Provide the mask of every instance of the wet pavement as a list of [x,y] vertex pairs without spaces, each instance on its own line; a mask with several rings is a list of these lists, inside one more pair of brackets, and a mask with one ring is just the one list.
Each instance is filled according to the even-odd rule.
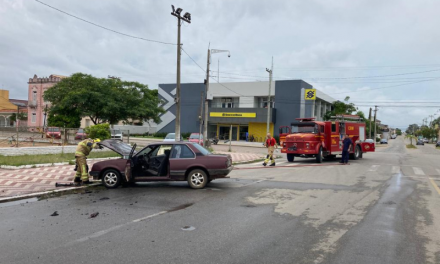
[[413,152],[405,149],[403,140],[399,138],[377,152],[365,154],[363,159],[353,161],[347,166],[339,165],[338,160],[324,162],[318,166],[311,160],[302,160],[289,163],[282,159],[277,160],[277,167],[263,169],[259,163],[242,165],[230,175],[231,179],[214,180],[207,188],[200,190],[190,189],[185,182],[139,184],[133,187],[110,190],[98,187],[63,196],[37,201],[29,200],[0,205],[0,234],[0,263],[440,263],[440,215],[439,211],[440,196],[435,187],[440,179],[439,153],[420,148]]

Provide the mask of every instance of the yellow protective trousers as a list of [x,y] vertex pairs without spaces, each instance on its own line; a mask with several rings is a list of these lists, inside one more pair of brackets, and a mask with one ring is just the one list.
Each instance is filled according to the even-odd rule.
[[75,156],[76,161],[78,168],[77,166],[77,171],[75,177],[81,177],[81,180],[84,181],[88,181],[89,179],[89,177],[87,169],[87,164],[86,157],[84,156]]
[[274,150],[274,146],[269,146],[268,149],[268,153],[266,158],[264,162],[265,163],[267,164],[269,161],[270,159],[272,164],[275,163],[275,161],[273,157]]

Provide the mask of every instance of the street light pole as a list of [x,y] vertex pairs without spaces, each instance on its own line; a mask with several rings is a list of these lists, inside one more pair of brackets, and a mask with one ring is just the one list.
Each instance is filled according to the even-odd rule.
[[266,70],[269,74],[269,90],[267,102],[267,123],[266,134],[268,134],[270,129],[270,115],[271,111],[270,110],[271,106],[270,102],[271,104],[270,96],[271,98],[271,85],[272,81],[273,67],[273,56],[272,59],[271,69],[266,68]]
[[181,24],[182,24],[181,20],[185,21],[183,22],[191,23],[191,14],[187,12],[185,13],[183,17],[180,15],[183,9],[179,8],[175,9],[173,5],[172,6],[172,15],[178,18],[178,27],[177,50],[177,61],[176,94],[175,101],[176,105],[176,109],[175,130],[175,141],[180,141],[181,134],[180,127],[180,121],[181,117],[180,108],[180,89],[181,91],[180,76],[181,50]]
[[224,52],[228,52],[228,57],[231,57],[230,52],[229,50],[225,50],[209,49],[209,47],[208,46],[207,61],[207,67],[205,84],[206,88],[205,95],[206,100],[205,101],[204,118],[203,135],[205,142],[205,146],[209,146],[209,142],[208,135],[207,130],[208,132],[208,116],[209,108],[208,110],[209,86],[209,79],[210,75],[209,75],[211,59],[211,54],[219,53]]

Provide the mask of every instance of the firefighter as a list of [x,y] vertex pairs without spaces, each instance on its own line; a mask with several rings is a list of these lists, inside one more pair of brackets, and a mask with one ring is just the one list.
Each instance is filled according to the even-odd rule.
[[79,143],[76,149],[75,156],[77,168],[77,171],[74,179],[74,183],[79,184],[90,184],[87,167],[87,163],[86,161],[87,157],[93,149],[96,149],[100,147],[96,144],[101,141],[99,140],[101,139],[85,139]]
[[266,166],[269,161],[270,159],[271,161],[270,167],[271,166],[275,166],[275,161],[273,157],[274,149],[279,147],[278,146],[276,140],[272,137],[270,133],[268,133],[267,136],[266,140],[265,145],[268,149],[268,153],[266,158],[263,164],[263,166]]

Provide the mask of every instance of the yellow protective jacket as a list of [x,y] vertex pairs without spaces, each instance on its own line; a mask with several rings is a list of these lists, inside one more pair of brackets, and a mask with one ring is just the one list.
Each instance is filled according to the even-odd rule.
[[92,139],[85,139],[79,143],[76,149],[75,156],[75,157],[80,156],[88,156],[93,148],[95,148],[96,144]]

